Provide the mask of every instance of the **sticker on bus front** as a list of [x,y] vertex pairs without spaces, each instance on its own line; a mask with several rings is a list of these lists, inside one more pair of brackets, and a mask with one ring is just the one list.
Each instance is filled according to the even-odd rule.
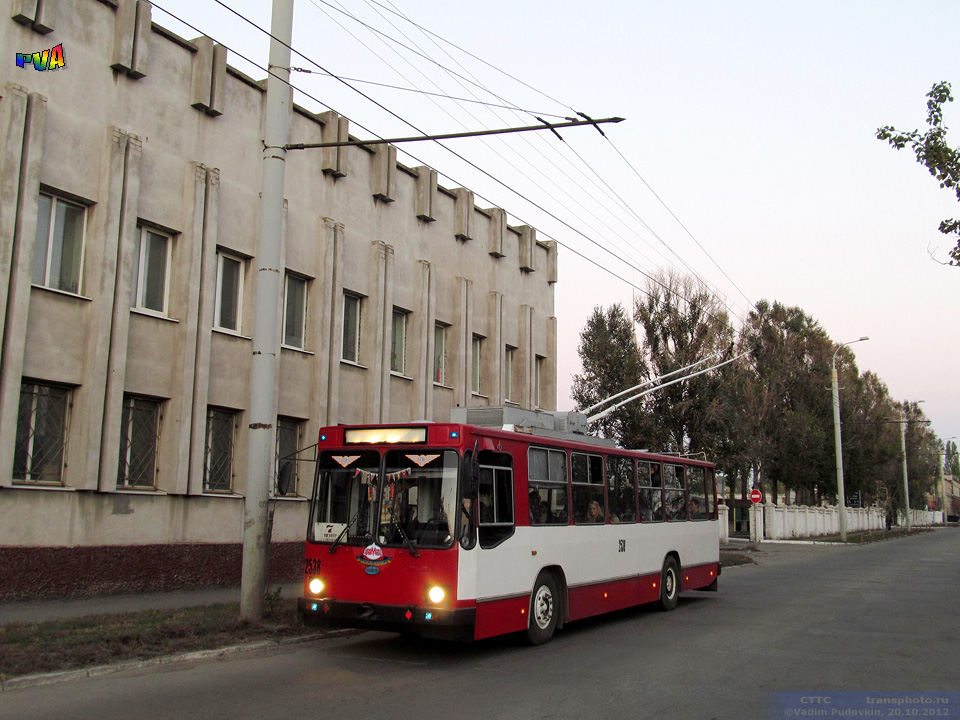
[[329,523],[320,525],[320,533],[319,542],[334,542],[339,537],[346,527],[346,523]]

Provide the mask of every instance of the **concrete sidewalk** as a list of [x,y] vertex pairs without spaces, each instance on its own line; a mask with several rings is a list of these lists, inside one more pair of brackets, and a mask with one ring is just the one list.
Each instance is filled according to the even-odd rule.
[[[0,603],[0,625],[21,622],[29,623],[60,619],[78,618],[93,615],[116,614],[151,609],[174,609],[240,601],[240,588],[236,587],[191,589],[162,592],[136,593],[65,600],[42,600],[6,603]],[[295,582],[280,585],[282,597],[297,597],[302,591],[302,583]],[[273,591],[277,585],[270,585],[268,591]]]

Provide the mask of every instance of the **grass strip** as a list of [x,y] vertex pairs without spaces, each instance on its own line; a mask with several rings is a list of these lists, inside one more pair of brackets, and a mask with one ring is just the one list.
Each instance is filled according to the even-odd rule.
[[316,629],[304,627],[296,611],[296,599],[278,599],[268,608],[262,625],[239,621],[239,603],[233,603],[169,610],[152,610],[32,623],[14,623],[0,626],[0,675],[9,678],[39,673],[70,670],[131,660],[140,660],[184,652],[211,649],[261,640],[276,639],[316,633]]

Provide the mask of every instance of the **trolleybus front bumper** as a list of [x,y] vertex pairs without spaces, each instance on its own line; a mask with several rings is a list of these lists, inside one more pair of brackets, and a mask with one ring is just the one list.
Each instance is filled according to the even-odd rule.
[[476,608],[455,608],[404,606],[349,602],[321,598],[299,597],[298,610],[307,626],[319,626],[357,628],[413,634],[428,638],[464,640],[473,640],[476,617]]

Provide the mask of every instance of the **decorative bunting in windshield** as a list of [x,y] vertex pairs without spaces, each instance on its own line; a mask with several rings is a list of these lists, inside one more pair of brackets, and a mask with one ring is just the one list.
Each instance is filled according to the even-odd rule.
[[[379,473],[372,473],[359,469],[355,469],[355,476],[359,476],[362,482],[366,484],[373,484],[377,482],[379,477]],[[401,478],[406,477],[412,474],[412,470],[408,468],[395,472],[385,474],[386,483],[392,483]]]
[[358,455],[353,455],[351,456],[332,456],[335,461],[342,467],[346,468],[361,457]]

